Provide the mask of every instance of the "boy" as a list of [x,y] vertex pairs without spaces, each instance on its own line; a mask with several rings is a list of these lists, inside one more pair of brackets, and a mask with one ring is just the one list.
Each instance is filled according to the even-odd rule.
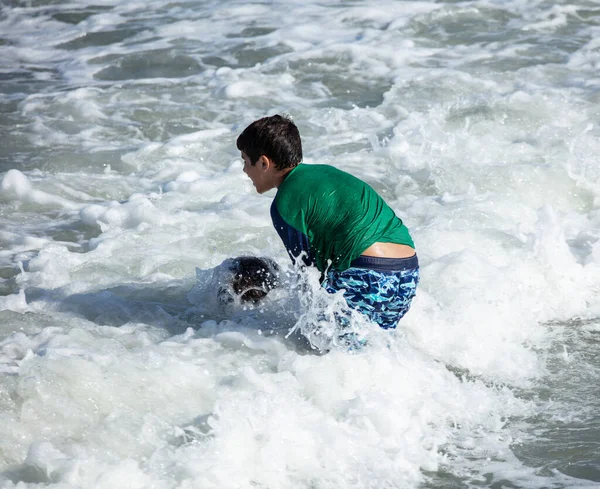
[[277,115],[257,120],[248,126],[237,139],[237,146],[244,161],[244,171],[252,181],[258,193],[262,194],[274,188],[278,189],[271,207],[271,215],[274,226],[293,260],[301,258],[306,266],[316,266],[322,274],[322,285],[330,294],[341,290],[348,305],[386,329],[395,328],[399,320],[408,311],[419,281],[419,266],[412,239],[406,227],[393,211],[371,187],[354,176],[328,165],[302,165],[302,147],[298,129],[290,119]]

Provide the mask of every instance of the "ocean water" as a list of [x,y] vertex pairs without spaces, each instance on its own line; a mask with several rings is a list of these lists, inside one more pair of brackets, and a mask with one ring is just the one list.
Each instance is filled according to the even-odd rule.
[[[192,489],[197,488],[331,489],[402,488],[600,488],[600,64],[600,2],[596,0],[349,1],[151,0],[4,0],[0,5],[0,488]],[[234,139],[251,120],[273,113],[288,113],[301,129],[306,163],[329,163],[363,178],[379,191],[412,231],[421,263],[422,282],[411,310],[393,333],[357,321],[355,326],[370,335],[368,347],[351,353],[334,346],[324,355],[310,347],[322,340],[311,328],[315,314],[339,307],[339,297],[321,295],[310,274],[300,289],[268,214],[273,192],[258,196],[244,173]],[[259,307],[218,306],[211,283],[224,259],[241,255],[269,256],[285,270],[286,284]]]

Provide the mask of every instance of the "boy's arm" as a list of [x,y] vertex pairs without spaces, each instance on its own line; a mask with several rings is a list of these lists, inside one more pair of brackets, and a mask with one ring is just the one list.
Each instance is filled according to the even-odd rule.
[[271,216],[273,224],[293,262],[300,260],[307,266],[315,265],[315,261],[308,236],[290,225],[283,219],[274,202],[271,208]]

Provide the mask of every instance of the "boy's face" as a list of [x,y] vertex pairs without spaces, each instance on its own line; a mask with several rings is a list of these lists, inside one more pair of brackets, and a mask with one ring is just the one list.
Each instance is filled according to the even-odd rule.
[[250,159],[246,153],[242,152],[241,155],[244,162],[243,172],[248,175],[259,194],[266,192],[274,188],[273,181],[271,173],[274,168],[261,156],[254,165],[252,165]]

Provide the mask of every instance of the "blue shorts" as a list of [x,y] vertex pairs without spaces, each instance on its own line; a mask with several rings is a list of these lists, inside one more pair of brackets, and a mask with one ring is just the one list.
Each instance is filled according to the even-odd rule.
[[406,313],[409,309],[419,282],[419,266],[417,256],[407,258],[381,258],[362,256],[351,262],[351,267],[343,271],[329,270],[322,285],[330,294],[343,290],[343,295],[349,307],[361,313],[384,329],[396,328],[398,322]]

